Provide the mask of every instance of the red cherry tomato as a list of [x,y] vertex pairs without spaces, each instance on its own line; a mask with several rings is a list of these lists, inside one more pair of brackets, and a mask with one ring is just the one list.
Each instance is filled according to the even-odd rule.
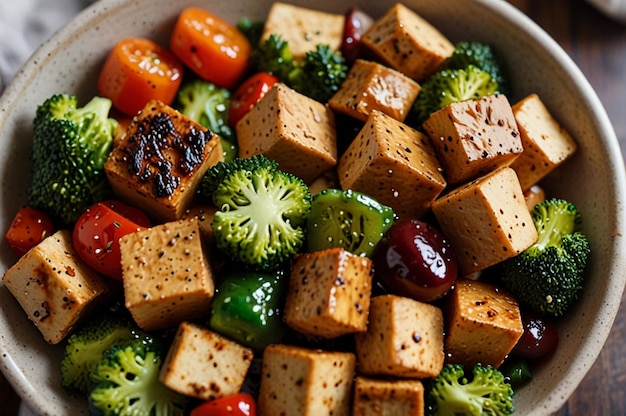
[[18,211],[4,237],[15,253],[20,256],[24,254],[33,247],[42,241],[46,237],[54,232],[54,226],[52,222],[46,214],[38,210],[31,207],[21,207]]
[[555,351],[558,345],[559,339],[557,329],[551,321],[534,313],[527,312],[522,314],[522,321],[524,329],[523,334],[514,348],[513,352],[517,355],[525,359],[532,361],[548,355]]
[[233,129],[239,120],[244,117],[260,99],[271,89],[274,84],[278,82],[278,79],[269,73],[265,72],[261,72],[255,74],[249,78],[237,89],[233,95],[229,112],[229,124]]
[[117,280],[122,280],[121,256],[119,244],[119,239],[125,235],[149,227],[150,222],[143,212],[118,201],[106,201],[97,203],[85,211],[76,222],[73,233],[73,246],[83,261],[100,273]]
[[190,416],[256,416],[256,405],[254,399],[250,394],[244,393],[239,393],[233,395],[209,401],[198,406],[192,410]]

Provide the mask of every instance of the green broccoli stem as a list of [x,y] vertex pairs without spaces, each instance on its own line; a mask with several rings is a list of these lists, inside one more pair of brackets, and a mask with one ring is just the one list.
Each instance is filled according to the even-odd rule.
[[538,206],[536,210],[540,210],[541,214],[544,219],[539,230],[539,235],[536,244],[536,249],[543,250],[548,247],[561,247],[563,236],[571,234],[575,231],[575,215],[564,207],[557,208],[556,206]]

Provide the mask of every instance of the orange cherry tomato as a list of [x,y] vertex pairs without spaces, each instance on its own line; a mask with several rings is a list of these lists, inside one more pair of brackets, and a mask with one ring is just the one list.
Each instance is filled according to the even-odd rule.
[[150,221],[143,212],[120,202],[111,200],[96,203],[85,211],[76,222],[73,232],[73,245],[78,254],[83,261],[101,274],[117,280],[122,280],[121,254],[118,240],[125,235],[140,230],[150,227]]
[[192,410],[190,416],[256,416],[256,405],[253,397],[247,393],[238,393],[236,394],[205,402],[201,404]]
[[55,229],[53,223],[46,214],[32,207],[21,207],[18,211],[4,237],[15,253],[20,256],[24,254],[33,247],[42,241],[46,237],[52,234]]
[[172,103],[182,80],[183,66],[175,56],[165,48],[148,39],[138,38],[127,38],[118,42],[108,56],[100,72],[98,82],[98,89],[101,95],[111,99],[115,108],[127,115],[134,116],[151,99],[160,100],[168,105]]
[[260,99],[271,89],[273,85],[279,81],[276,77],[266,72],[261,72],[253,75],[241,84],[241,85],[235,92],[232,97],[229,112],[229,124],[231,128],[234,128],[239,120],[245,116]]
[[205,10],[198,8],[190,7],[181,12],[173,29],[170,40],[170,47],[172,51],[180,60],[200,77],[219,86],[229,89],[234,88],[244,74],[252,48],[248,40],[237,28]]

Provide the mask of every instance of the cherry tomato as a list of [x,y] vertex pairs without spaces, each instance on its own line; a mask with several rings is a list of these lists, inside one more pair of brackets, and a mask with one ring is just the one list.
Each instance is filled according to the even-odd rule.
[[21,207],[18,211],[4,237],[15,253],[20,256],[24,254],[33,247],[42,241],[46,237],[54,232],[55,228],[52,222],[46,214],[32,207]]
[[239,120],[249,112],[252,108],[272,87],[279,80],[268,72],[261,72],[253,75],[241,84],[241,85],[235,92],[232,97],[229,112],[229,124],[231,128],[234,128]]
[[181,12],[173,29],[170,40],[170,48],[179,59],[200,77],[219,86],[231,89],[235,87],[247,69],[248,61],[252,48],[246,37],[234,26],[201,8],[190,7]]
[[374,21],[372,17],[357,8],[350,8],[345,15],[345,20],[343,38],[340,50],[342,54],[348,63],[353,63],[361,54],[361,50],[360,41],[362,36],[373,23]]
[[190,416],[256,416],[256,405],[253,397],[247,393],[239,393],[233,395],[205,402],[198,406],[192,410]]
[[520,357],[529,360],[536,360],[553,352],[558,347],[558,333],[553,323],[545,318],[533,313],[526,312],[522,314],[522,322],[524,330],[523,334],[514,348],[513,352]]
[[373,258],[375,270],[380,277],[384,285],[390,292],[404,295],[423,302],[431,302],[444,296],[453,286],[457,278],[457,262],[456,257],[449,243],[437,229],[429,224],[415,219],[399,221],[393,224],[376,246]]
[[143,212],[118,201],[106,201],[97,203],[89,208],[80,216],[75,225],[73,233],[73,246],[83,261],[100,273],[111,278],[118,280],[122,280],[121,256],[119,244],[119,239],[125,235],[150,226],[150,222]]
[[168,105],[172,103],[182,80],[183,66],[170,51],[150,40],[141,38],[127,38],[118,42],[108,56],[101,70],[98,80],[98,90],[101,95],[112,100],[113,106],[122,113],[133,116],[144,107],[149,100],[154,99],[161,101]]

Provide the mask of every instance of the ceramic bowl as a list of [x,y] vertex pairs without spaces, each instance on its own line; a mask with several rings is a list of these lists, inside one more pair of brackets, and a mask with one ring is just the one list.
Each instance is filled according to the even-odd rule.
[[[518,391],[515,398],[517,415],[550,414],[562,406],[596,359],[608,335],[619,305],[624,286],[626,263],[624,198],[625,178],[622,156],[614,132],[603,107],[590,85],[570,58],[545,32],[519,11],[504,1],[482,0],[405,0],[406,4],[428,19],[453,41],[473,39],[491,42],[505,57],[509,64],[514,85],[513,101],[533,92],[538,93],[557,119],[571,132],[580,145],[577,155],[554,173],[545,184],[548,190],[575,203],[584,215],[584,230],[590,239],[593,251],[584,294],[568,318],[559,323],[561,340],[558,352],[536,371],[533,381]],[[120,38],[130,36],[147,36],[167,46],[168,34],[179,11],[192,4],[204,7],[234,23],[242,17],[265,18],[271,0],[102,0],[86,10],[45,43],[22,68],[0,101],[0,164],[1,170],[0,229],[5,231],[17,209],[24,203],[30,175],[28,162],[32,121],[36,106],[56,92],[76,93],[83,102],[95,93],[95,78],[106,54]],[[62,351],[60,346],[52,347],[46,343],[5,287],[0,285],[0,368],[27,404],[37,413],[55,415],[88,414],[84,399],[70,397],[59,388],[59,361]],[[350,6],[357,5],[374,16],[381,16],[395,1],[338,0],[295,0],[294,3],[343,14]],[[6,270],[16,259],[3,239],[0,254],[1,269]]]

